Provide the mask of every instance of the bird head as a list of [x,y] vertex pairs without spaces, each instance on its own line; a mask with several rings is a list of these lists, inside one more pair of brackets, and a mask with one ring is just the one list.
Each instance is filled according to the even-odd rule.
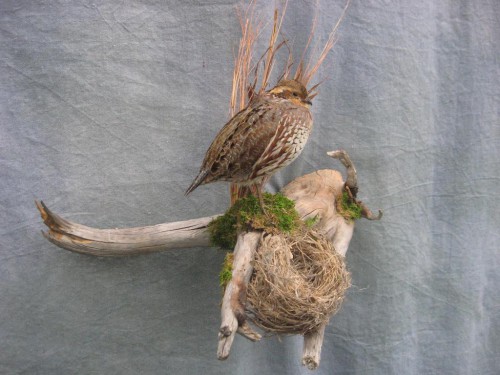
[[311,101],[308,97],[308,93],[306,87],[302,84],[296,80],[281,80],[276,86],[268,92],[278,97],[287,99],[299,105],[308,106],[312,105]]

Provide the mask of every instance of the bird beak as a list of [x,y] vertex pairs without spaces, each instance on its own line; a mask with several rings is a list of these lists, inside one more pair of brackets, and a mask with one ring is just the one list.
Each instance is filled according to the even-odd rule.
[[308,98],[307,98],[303,100],[303,102],[309,105],[312,105],[312,103],[310,99]]

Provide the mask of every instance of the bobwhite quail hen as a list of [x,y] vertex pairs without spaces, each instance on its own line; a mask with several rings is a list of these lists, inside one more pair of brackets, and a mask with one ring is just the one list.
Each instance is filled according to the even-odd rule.
[[272,174],[294,161],[301,152],[311,132],[313,120],[310,110],[311,102],[308,98],[307,89],[299,82],[295,80],[282,80],[273,88],[254,97],[246,108],[237,113],[218,133],[207,152],[201,167],[199,173],[185,193],[187,195],[200,185],[216,181],[227,181],[246,186],[254,186],[261,206],[263,209],[262,185]]

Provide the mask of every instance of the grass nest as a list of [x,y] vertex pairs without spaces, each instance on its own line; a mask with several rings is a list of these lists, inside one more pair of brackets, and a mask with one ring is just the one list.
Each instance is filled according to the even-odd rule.
[[[339,309],[347,289],[350,285],[350,276],[342,256],[337,253],[331,243],[312,228],[318,218],[302,221],[295,209],[294,202],[281,194],[272,194],[264,193],[264,200],[267,214],[263,214],[257,199],[251,196],[239,200],[223,215],[213,220],[209,227],[212,243],[224,249],[233,249],[236,243],[236,234],[238,230],[260,230],[264,233],[253,263],[254,271],[247,290],[247,312],[249,317],[257,326],[270,333],[283,334],[305,334],[328,322],[329,318]],[[220,276],[220,283],[224,288],[231,279],[233,257],[228,252]]]
[[322,236],[311,229],[305,228],[293,234],[272,234],[264,236],[258,249],[254,264],[254,271],[247,292],[247,305],[248,315],[256,325],[268,332],[279,334],[305,334],[328,322],[330,318],[340,307],[347,289],[350,285],[350,276],[343,257],[336,252],[331,243]]

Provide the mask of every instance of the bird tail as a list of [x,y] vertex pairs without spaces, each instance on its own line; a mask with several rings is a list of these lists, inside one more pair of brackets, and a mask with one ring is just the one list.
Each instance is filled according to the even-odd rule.
[[194,190],[200,185],[204,183],[204,181],[207,176],[209,172],[209,170],[202,170],[198,175],[193,181],[187,190],[186,189],[185,196],[186,196],[192,192]]

